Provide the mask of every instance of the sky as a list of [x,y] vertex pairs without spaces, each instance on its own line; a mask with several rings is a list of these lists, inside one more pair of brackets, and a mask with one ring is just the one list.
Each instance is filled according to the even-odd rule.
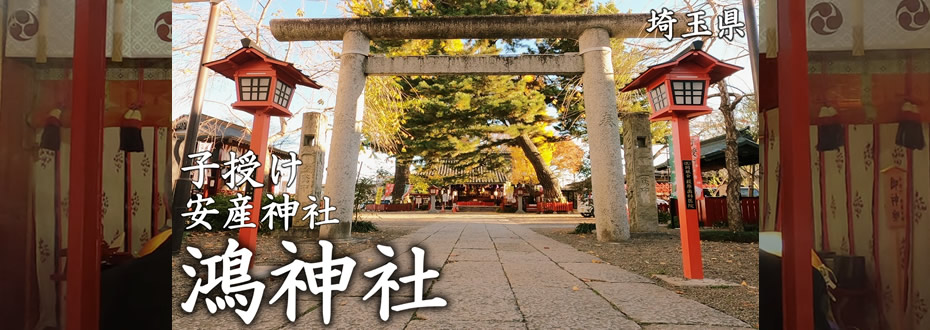
[[[279,0],[273,1],[263,21],[266,25],[272,18],[296,18],[299,11],[304,13],[304,18],[329,18],[346,16],[340,0]],[[235,101],[235,86],[231,80],[214,75],[208,82],[203,109],[204,114],[251,126],[250,115],[240,112],[234,117],[228,105]],[[304,111],[321,111],[331,107],[335,104],[336,69],[331,72],[313,78],[326,87],[321,90],[299,87],[290,107],[291,112]],[[303,46],[312,50],[310,58],[288,59],[305,72],[314,72],[324,65],[333,66],[338,63],[332,61],[332,53],[338,53],[341,42],[313,43],[304,41]],[[682,7],[681,1],[615,0],[598,0],[599,3],[613,2],[621,12],[646,13],[653,9]],[[178,77],[192,77],[189,71],[185,76],[178,64],[185,61],[194,65],[199,59],[201,50],[196,46],[181,52],[175,50],[173,57],[175,64],[174,72],[175,90],[194,90],[192,78],[185,82]],[[364,152],[359,155],[362,176],[373,176],[379,168],[393,173],[393,160],[386,155]],[[746,92],[753,91],[751,67],[747,55],[739,59],[727,62],[746,68],[729,78],[729,83]],[[189,36],[183,28],[205,30],[206,22],[194,17],[175,14],[175,48]],[[261,8],[256,0],[227,0],[226,4],[232,7],[238,7],[254,20],[260,16]],[[717,42],[708,52],[719,59],[728,60],[737,56],[742,49]],[[286,43],[276,41],[268,35],[263,35],[262,48],[281,58],[287,47]],[[173,107],[173,118],[189,113],[191,106],[189,99],[184,99],[176,92]],[[296,138],[282,140],[277,144],[278,148],[295,152],[299,146]],[[205,3],[189,4],[198,13],[206,13],[209,6]],[[664,57],[648,59],[645,64],[654,64],[668,60],[674,53]],[[288,122],[289,128],[300,127],[300,116],[296,116]],[[270,131],[273,135],[281,129],[277,120],[273,120]],[[628,43],[650,42],[655,43],[656,39],[642,40],[627,39]],[[710,99],[707,104],[714,109],[718,104],[716,100]],[[736,42],[745,44],[745,37],[737,37]],[[212,61],[226,54],[217,54],[215,49]],[[665,159],[661,156],[655,160],[660,163]],[[712,26],[713,22],[708,21],[708,25]],[[319,55],[319,60],[312,56]],[[322,143],[328,143],[328,138]]]

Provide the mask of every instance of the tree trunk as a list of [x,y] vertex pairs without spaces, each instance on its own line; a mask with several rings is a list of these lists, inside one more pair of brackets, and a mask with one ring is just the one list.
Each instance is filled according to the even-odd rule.
[[731,102],[730,96],[727,91],[725,83],[721,82],[718,86],[721,93],[721,97],[720,110],[724,118],[724,125],[726,134],[725,139],[726,145],[725,154],[725,158],[727,173],[727,215],[729,228],[731,232],[741,232],[744,230],[743,226],[740,201],[740,188],[742,180],[742,176],[739,165],[737,140],[739,134],[735,126],[734,111],[739,102]]
[[402,199],[404,195],[409,176],[409,169],[411,160],[407,158],[396,157],[395,164],[394,187],[391,195],[392,197],[391,204],[399,204],[403,202]]
[[551,200],[565,201],[558,182],[551,171],[545,163],[535,144],[528,135],[524,134],[516,138],[516,141],[533,167],[540,185],[544,187],[544,198]]

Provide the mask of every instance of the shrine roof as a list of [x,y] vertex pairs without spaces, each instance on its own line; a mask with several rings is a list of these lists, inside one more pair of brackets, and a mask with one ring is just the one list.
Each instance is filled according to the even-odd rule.
[[632,81],[621,89],[621,92],[625,92],[648,87],[649,84],[669,73],[676,67],[686,64],[694,64],[700,67],[708,67],[711,69],[707,72],[710,77],[709,84],[713,84],[738,71],[742,70],[742,67],[737,66],[726,63],[719,60],[702,50],[703,42],[697,41],[668,61],[650,66]]
[[[207,115],[201,114],[200,128],[198,134],[198,141],[204,142],[211,141],[219,141],[224,144],[234,144],[242,146],[246,148],[250,147],[251,137],[250,130],[243,126],[221,119]],[[177,132],[185,132],[189,115],[183,115],[174,120],[174,130]],[[288,151],[269,146],[269,152],[278,155],[287,155]]]
[[[725,158],[726,142],[725,135],[720,135],[708,139],[702,140],[700,145],[701,149],[701,168],[702,172],[716,170],[725,168],[726,163]],[[759,145],[747,133],[740,131],[737,140],[737,150],[740,166],[754,165],[759,163]],[[668,164],[661,164],[656,166],[656,170],[663,171],[667,169]]]
[[234,75],[238,68],[243,64],[259,60],[268,63],[283,73],[294,79],[298,85],[302,85],[317,89],[323,88],[322,86],[298,69],[291,63],[276,59],[258,47],[250,39],[242,39],[243,47],[221,59],[210,62],[204,64],[204,66],[217,72],[230,79],[235,79]]
[[437,176],[445,178],[452,178],[458,181],[457,184],[501,184],[509,182],[509,171],[495,169],[491,169],[482,165],[467,167],[462,167],[456,166],[455,161],[446,159],[441,161],[428,164],[424,164],[423,169],[415,174],[426,176]]

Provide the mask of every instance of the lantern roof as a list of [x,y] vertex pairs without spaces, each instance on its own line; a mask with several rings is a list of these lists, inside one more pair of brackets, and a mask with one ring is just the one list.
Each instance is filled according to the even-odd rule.
[[648,87],[649,84],[663,77],[671,72],[676,67],[688,64],[693,64],[699,67],[706,68],[710,79],[709,84],[713,84],[738,71],[742,70],[742,67],[737,66],[723,62],[710,55],[702,50],[703,42],[698,40],[668,61],[647,67],[648,69],[620,90],[626,92]]
[[291,79],[298,85],[302,85],[317,89],[323,87],[303,73],[291,63],[279,60],[274,58],[256,46],[252,40],[245,38],[241,40],[243,47],[221,59],[210,62],[204,64],[204,66],[217,72],[230,79],[235,79],[234,76],[239,67],[247,63],[255,61],[262,61],[269,64],[276,69],[278,73]]

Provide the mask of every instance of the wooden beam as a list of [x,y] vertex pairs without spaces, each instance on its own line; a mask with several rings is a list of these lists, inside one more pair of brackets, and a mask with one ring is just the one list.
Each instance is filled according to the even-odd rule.
[[580,74],[584,72],[584,64],[581,55],[572,52],[572,54],[550,55],[526,55],[506,57],[498,56],[441,56],[369,57],[364,72],[369,75],[427,75],[425,76],[460,74],[495,75],[545,75],[554,74],[569,75]]

